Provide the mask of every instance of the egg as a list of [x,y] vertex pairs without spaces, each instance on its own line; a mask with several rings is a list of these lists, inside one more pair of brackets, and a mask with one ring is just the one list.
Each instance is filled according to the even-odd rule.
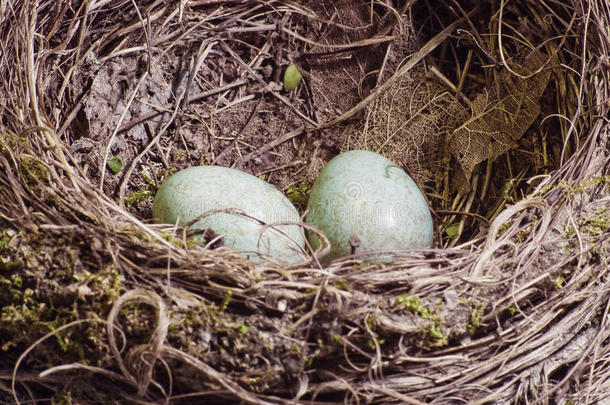
[[[323,168],[314,183],[308,201],[306,222],[322,231],[331,243],[330,253],[323,258],[326,261],[354,253],[428,247],[433,242],[433,222],[427,202],[419,188],[406,172],[391,161],[380,155],[369,151],[355,150],[337,155]],[[308,238],[313,247],[319,246],[320,242],[315,233],[307,231]]]
[[[298,212],[289,200],[276,188],[263,180],[241,171],[219,166],[196,166],[179,171],[164,181],[155,196],[153,204],[153,218],[157,223],[186,224],[204,214],[210,212],[192,225],[190,229],[201,230],[210,229],[223,238],[224,246],[240,252],[246,257],[254,261],[259,261],[263,255],[274,262],[296,262],[301,260],[304,250],[305,240],[302,228],[297,224],[301,221]],[[234,210],[234,212],[221,212],[213,213],[214,210]]]

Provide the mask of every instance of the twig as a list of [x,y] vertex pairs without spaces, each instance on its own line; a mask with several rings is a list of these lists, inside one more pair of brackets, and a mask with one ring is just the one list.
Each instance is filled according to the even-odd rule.
[[231,167],[234,167],[239,164],[243,164],[249,161],[253,158],[297,136],[298,136],[304,132],[304,128],[302,127],[295,130],[289,132],[284,135],[283,136],[272,141],[243,157],[237,160]]
[[108,141],[106,146],[102,163],[100,179],[99,186],[99,191],[103,193],[103,188],[104,180],[108,158],[110,152],[111,146],[114,140],[120,129],[120,125],[130,108],[141,85],[148,76],[148,71],[145,71],[140,78],[137,83],[133,90],[131,95],[126,104],[115,128]]
[[[398,80],[438,46],[464,21],[464,16],[454,22],[430,40],[417,52],[407,60],[403,66],[392,76],[368,95],[365,99],[339,116],[317,126],[315,130],[325,129],[349,118],[367,106],[371,102],[379,97],[380,94],[386,91]],[[472,10],[470,14],[473,14],[478,8],[478,6]]]
[[241,129],[238,134],[234,137],[230,143],[221,153],[216,156],[210,164],[214,165],[223,157],[230,152],[233,147],[237,141],[245,132],[251,125],[257,115],[261,105],[264,99],[261,97],[254,110],[251,114],[246,123]]
[[[121,132],[129,129],[136,125],[156,117],[164,113],[173,106],[173,103],[169,103],[161,107],[160,106],[158,111],[152,111],[142,115],[139,117],[132,120],[127,123],[120,126],[117,132]],[[199,93],[189,98],[189,103],[197,102],[208,97],[242,85],[246,84],[248,80],[238,80],[223,86],[217,87],[213,89]]]
[[205,6],[209,5],[226,4],[240,4],[245,3],[250,0],[192,0],[186,4],[190,7]]
[[[226,51],[245,68],[252,77],[262,85],[264,89],[268,88],[268,84],[260,76],[260,75],[253,70],[244,62],[242,58],[233,51],[225,42],[221,42]],[[307,122],[313,125],[319,125],[314,121],[305,115],[299,110],[290,103],[290,101],[281,95],[274,91],[268,92],[278,99],[283,103],[292,109],[303,119]]]
[[123,179],[119,188],[119,203],[122,209],[124,207],[124,200],[125,190],[132,173],[140,159],[148,153],[153,146],[157,144],[160,138],[165,132],[169,126],[174,120],[180,110],[179,108],[180,104],[180,100],[178,100],[175,105],[175,108],[170,118],[163,126],[143,151],[134,158],[125,174]]

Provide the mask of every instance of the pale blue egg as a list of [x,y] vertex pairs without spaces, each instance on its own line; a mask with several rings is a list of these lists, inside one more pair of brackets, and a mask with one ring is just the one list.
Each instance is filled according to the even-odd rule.
[[[359,246],[355,248],[356,253],[384,250],[395,250],[429,247],[433,240],[433,223],[430,211],[425,198],[416,184],[404,170],[391,161],[380,155],[369,151],[353,150],[339,155],[329,161],[317,178],[312,188],[308,203],[308,211],[306,222],[323,231],[331,243],[331,251],[323,260],[330,260],[351,254],[352,248],[349,240],[359,241]],[[319,241],[314,233],[308,231],[308,237],[313,247],[319,246]]]
[[182,170],[165,180],[155,196],[153,207],[153,218],[158,223],[185,224],[208,212],[215,210],[235,210],[247,215],[245,216],[235,212],[212,213],[200,219],[192,225],[192,229],[210,229],[223,237],[224,246],[243,253],[243,255],[257,262],[263,255],[276,262],[296,262],[302,260],[305,245],[302,227],[295,225],[300,222],[299,214],[290,201],[276,188],[263,180],[241,171],[219,166],[197,166]]

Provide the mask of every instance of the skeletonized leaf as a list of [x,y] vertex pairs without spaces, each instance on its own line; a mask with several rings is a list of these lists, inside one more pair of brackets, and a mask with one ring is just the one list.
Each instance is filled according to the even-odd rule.
[[380,94],[366,109],[363,130],[350,131],[342,150],[361,149],[379,153],[404,167],[408,168],[409,174],[419,183],[443,174],[440,168],[446,149],[444,143],[451,132],[469,116],[468,112],[445,87],[432,81],[424,79],[420,75],[410,74],[400,78],[387,91]]
[[[466,178],[469,179],[475,166],[486,159],[493,160],[507,151],[516,147],[518,141],[540,113],[540,105],[539,100],[547,85],[550,77],[550,69],[545,69],[538,73],[525,79],[515,75],[508,71],[504,71],[497,75],[497,80],[493,85],[486,88],[476,97],[471,106],[471,116],[453,132],[449,139],[449,148],[459,163]],[[549,58],[543,52],[535,50],[519,61],[510,65],[516,72],[524,76],[530,75],[542,67]]]

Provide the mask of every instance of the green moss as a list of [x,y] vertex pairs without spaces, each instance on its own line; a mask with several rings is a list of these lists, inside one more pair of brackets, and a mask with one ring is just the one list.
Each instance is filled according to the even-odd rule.
[[154,189],[156,187],[156,183],[146,171],[142,170],[140,173],[141,176],[148,185],[150,187]]
[[56,333],[53,339],[48,339],[38,348],[36,358],[26,358],[26,363],[32,361],[42,364],[56,364],[87,361],[92,364],[101,365],[110,357],[103,321],[106,317],[110,308],[123,291],[123,278],[112,261],[108,260],[105,265],[100,265],[100,258],[92,256],[91,249],[92,241],[80,233],[65,233],[61,234],[40,232],[17,232],[0,250],[0,347],[5,357],[14,358],[40,337],[75,320],[91,319],[91,322]]
[[13,274],[11,277],[11,279],[12,283],[15,287],[20,288],[23,286],[23,282],[22,277],[16,274]]
[[22,149],[29,144],[29,139],[25,136],[18,136],[12,133],[0,132],[0,153],[8,156],[11,150],[15,154],[19,153],[15,153]]
[[378,338],[374,341],[371,339],[368,340],[368,346],[371,351],[375,351],[376,349],[375,341],[376,341],[378,345],[384,345],[386,342],[386,340],[382,338]]
[[448,344],[448,337],[442,332],[444,328],[443,323],[443,319],[440,314],[443,308],[443,302],[438,302],[431,308],[422,304],[419,298],[415,296],[400,295],[396,300],[396,305],[397,309],[406,309],[415,314],[420,318],[427,321],[420,332],[420,334],[427,342],[430,347],[440,347]]
[[340,290],[347,291],[351,293],[355,292],[354,291],[353,288],[349,285],[345,279],[341,278],[341,279],[336,280],[333,284],[334,287]]
[[397,298],[397,302],[398,306],[404,308],[408,309],[416,314],[423,319],[432,319],[432,314],[428,307],[421,305],[419,298],[415,296],[408,296],[402,295]]
[[5,323],[13,326],[18,325],[20,326],[29,324],[40,321],[40,313],[34,309],[35,310],[30,309],[23,305],[7,305],[2,308],[0,315],[0,323],[4,324]]
[[505,222],[507,223],[503,223],[498,229],[497,237],[499,237],[501,236],[510,228],[511,224],[510,222]]
[[302,207],[306,207],[308,200],[308,193],[310,186],[307,182],[303,181],[301,183],[297,184],[290,185],[285,191],[286,194],[290,201],[294,204],[300,205]]
[[481,325],[480,321],[484,313],[483,309],[481,308],[476,308],[471,311],[470,321],[467,327],[470,334],[474,334],[477,328],[481,326]]
[[136,204],[140,203],[151,197],[153,194],[153,192],[149,190],[140,190],[132,193],[126,196],[124,201],[127,206],[132,206]]
[[44,182],[48,181],[48,173],[46,167],[39,161],[33,158],[26,156],[20,156],[22,167],[26,170],[24,171],[26,182],[31,185],[37,184],[38,181]]
[[[161,232],[160,234],[163,239],[170,243],[177,248],[181,249],[186,247],[182,239],[176,237],[176,236],[166,232]],[[191,241],[187,241],[188,244]]]
[[223,301],[220,306],[220,311],[222,312],[226,310],[231,301],[232,297],[232,290],[227,290],[227,291],[223,300]]
[[565,284],[566,279],[562,276],[560,275],[556,277],[554,281],[554,288],[555,290],[559,290],[562,289]]
[[566,191],[568,195],[572,195],[586,191],[592,187],[596,187],[606,183],[606,189],[610,184],[610,175],[604,175],[588,179],[575,185],[570,185],[566,180],[561,180],[556,184],[550,184],[543,187],[538,191],[538,195],[542,195],[546,194],[555,188],[561,188]]
[[4,229],[0,235],[0,249],[1,249],[7,246],[11,239],[11,237],[8,231]]
[[595,216],[585,219],[583,225],[583,231],[591,235],[596,236],[601,236],[610,232],[610,217],[608,214],[609,208],[606,207],[598,209],[595,213]]
[[430,336],[434,339],[440,340],[445,338],[445,337],[441,331],[434,325],[433,324],[430,328],[429,332]]
[[603,175],[605,176],[600,176],[588,179],[572,187],[566,186],[567,190],[572,194],[582,192],[587,190],[592,187],[596,187],[605,183],[610,183],[610,175]]
[[[139,190],[133,192],[126,196],[124,201],[127,206],[132,206],[140,203],[148,199],[153,197],[157,189],[156,183],[146,171],[142,170],[140,173],[141,178],[143,179],[146,184]],[[168,172],[167,177],[171,174]],[[175,171],[175,169],[172,170]]]
[[532,222],[525,228],[518,232],[515,236],[514,240],[516,243],[520,243],[524,242],[535,228],[536,227],[538,218],[534,218]]
[[374,314],[370,314],[366,316],[365,320],[367,328],[371,330],[374,330],[378,324],[378,320],[376,316]]
[[[610,209],[605,207],[596,210],[592,216],[587,216],[583,218],[578,218],[576,222],[578,230],[578,232],[587,234],[593,236],[601,236],[610,232],[610,217],[609,213]],[[576,230],[572,224],[566,224],[564,230],[566,237],[571,238],[576,236]]]
[[51,400],[51,404],[54,405],[71,405],[74,403],[72,399],[72,396],[70,391],[66,392],[59,392],[54,395]]
[[182,160],[183,159],[187,158],[187,151],[182,149],[177,148],[172,151],[172,159],[171,159],[173,162]]

